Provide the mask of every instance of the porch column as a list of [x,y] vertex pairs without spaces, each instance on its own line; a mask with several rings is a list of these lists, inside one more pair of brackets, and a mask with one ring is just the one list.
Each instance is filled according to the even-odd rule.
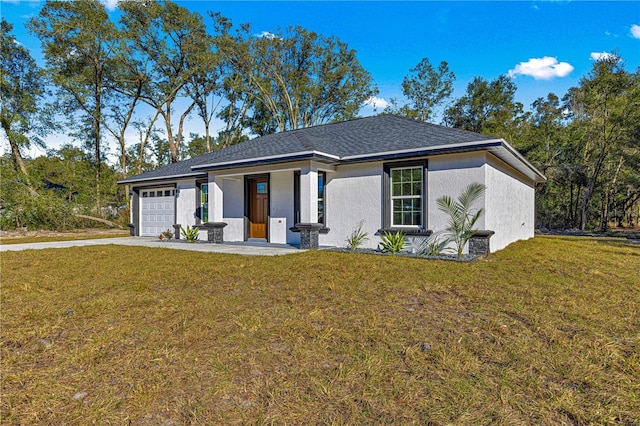
[[301,169],[300,178],[300,222],[294,225],[300,230],[300,249],[318,249],[319,231],[322,227],[318,222],[318,175],[317,168],[311,165]]
[[300,178],[300,223],[318,223],[318,176],[317,169],[312,167],[305,167],[301,169]]
[[222,222],[223,218],[223,201],[222,178],[210,175],[209,176],[209,222]]

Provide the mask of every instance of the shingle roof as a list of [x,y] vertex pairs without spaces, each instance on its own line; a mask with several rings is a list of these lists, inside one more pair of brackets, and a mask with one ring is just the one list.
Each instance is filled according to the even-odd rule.
[[284,161],[289,158],[302,155],[329,155],[339,162],[348,158],[379,154],[382,159],[387,153],[408,150],[445,148],[449,146],[468,143],[499,140],[494,137],[422,122],[407,118],[390,115],[381,115],[283,132],[264,136],[223,149],[122,180],[121,183],[172,178],[183,175],[197,175],[222,164],[226,167],[245,165],[250,161],[271,158],[273,162]]

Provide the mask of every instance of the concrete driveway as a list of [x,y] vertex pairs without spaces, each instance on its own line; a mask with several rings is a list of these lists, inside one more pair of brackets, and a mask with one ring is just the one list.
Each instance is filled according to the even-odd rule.
[[259,245],[248,243],[212,244],[204,242],[188,243],[184,241],[161,241],[153,237],[121,237],[117,238],[113,238],[65,241],[18,244],[0,244],[0,252],[57,248],[63,248],[84,246],[107,245],[109,244],[131,246],[136,246],[205,252],[237,254],[242,255],[250,255],[271,256],[298,253],[305,251],[292,246],[281,244],[261,244]]

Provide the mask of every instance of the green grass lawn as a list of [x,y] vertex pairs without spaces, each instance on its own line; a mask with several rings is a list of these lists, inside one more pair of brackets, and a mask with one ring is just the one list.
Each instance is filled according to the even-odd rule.
[[640,247],[620,240],[541,237],[514,245],[481,261],[462,263],[318,251],[278,257],[251,257],[132,247],[104,246],[2,253],[1,308],[2,424],[265,424],[585,424],[640,425]]

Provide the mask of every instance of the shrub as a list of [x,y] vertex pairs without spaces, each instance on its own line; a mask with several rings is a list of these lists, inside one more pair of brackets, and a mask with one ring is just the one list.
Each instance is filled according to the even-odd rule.
[[362,231],[363,222],[361,221],[352,231],[348,238],[346,240],[347,244],[347,248],[354,251],[360,247],[365,241],[369,240],[367,232]]
[[416,253],[423,256],[437,256],[441,255],[450,250],[446,247],[449,242],[447,239],[437,234],[433,234],[428,238],[424,239],[418,246]]
[[381,251],[384,253],[390,253],[395,255],[399,252],[405,247],[406,242],[406,238],[402,230],[394,233],[389,232],[385,232],[381,239],[380,247],[382,247]]
[[191,227],[187,226],[187,228],[181,227],[181,233],[184,238],[187,242],[193,243],[198,240],[199,236],[199,228],[195,226]]

